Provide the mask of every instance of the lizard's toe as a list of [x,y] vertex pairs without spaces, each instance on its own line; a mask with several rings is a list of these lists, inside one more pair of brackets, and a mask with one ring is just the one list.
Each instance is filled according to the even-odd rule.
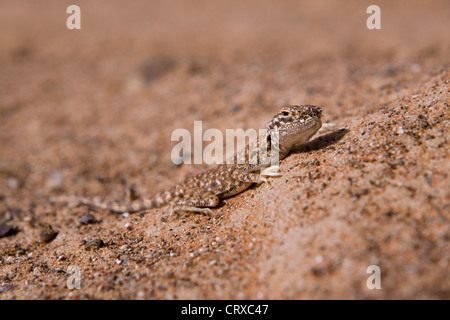
[[282,175],[279,171],[279,167],[278,165],[275,165],[271,166],[262,170],[261,171],[261,176],[282,176]]

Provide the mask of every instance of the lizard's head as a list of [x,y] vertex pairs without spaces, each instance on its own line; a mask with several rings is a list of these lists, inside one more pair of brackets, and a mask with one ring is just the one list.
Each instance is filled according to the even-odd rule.
[[280,147],[290,149],[307,141],[321,128],[322,124],[321,120],[322,114],[322,109],[319,107],[308,105],[304,105],[298,106],[294,105],[290,105],[281,108],[281,110],[271,119],[267,125],[267,129],[278,131],[279,135],[279,141]]

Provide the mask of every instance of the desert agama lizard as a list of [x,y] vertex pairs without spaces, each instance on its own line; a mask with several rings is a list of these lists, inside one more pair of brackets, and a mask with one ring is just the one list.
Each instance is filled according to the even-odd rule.
[[136,212],[166,206],[170,212],[190,211],[197,212],[210,212],[210,208],[217,206],[221,199],[233,196],[247,189],[252,185],[267,181],[265,177],[279,175],[277,166],[271,166],[270,157],[260,157],[258,151],[265,147],[269,156],[273,148],[270,132],[275,132],[279,135],[277,148],[280,160],[286,157],[288,153],[308,141],[322,126],[322,109],[318,107],[309,105],[290,105],[284,107],[267,123],[265,135],[260,135],[256,142],[256,147],[250,148],[250,143],[242,150],[234,155],[234,160],[231,164],[225,163],[188,178],[183,182],[176,185],[165,191],[157,193],[150,199],[137,199],[127,204],[105,201],[98,201],[83,197],[76,197],[77,201],[92,208],[108,210],[115,213]]

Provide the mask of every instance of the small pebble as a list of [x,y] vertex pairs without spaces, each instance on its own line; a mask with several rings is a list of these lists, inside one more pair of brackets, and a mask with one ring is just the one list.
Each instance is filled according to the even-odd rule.
[[231,113],[235,113],[241,110],[241,106],[237,104],[233,105],[233,106],[229,108],[229,112]]
[[105,244],[102,240],[97,238],[98,239],[93,239],[86,242],[85,246],[85,250],[91,251],[89,250],[95,250],[105,246]]
[[58,234],[58,232],[56,232],[50,224],[45,224],[42,229],[41,232],[41,238],[42,242],[47,243],[55,239]]
[[96,221],[95,217],[90,213],[88,213],[81,215],[78,219],[79,223],[83,225],[86,225],[91,223],[95,223]]
[[19,183],[18,179],[17,179],[13,177],[9,177],[5,179],[7,180],[5,181],[8,188],[16,190],[14,189],[17,189],[19,187]]
[[1,285],[0,288],[0,293],[6,292],[12,289],[13,287],[13,285],[11,284],[4,284],[6,285]]
[[0,223],[0,238],[3,237],[10,235],[12,233],[13,227],[5,223]]
[[56,189],[61,187],[62,186],[64,181],[64,177],[62,173],[60,172],[54,172],[47,180],[46,184],[48,188],[52,189]]

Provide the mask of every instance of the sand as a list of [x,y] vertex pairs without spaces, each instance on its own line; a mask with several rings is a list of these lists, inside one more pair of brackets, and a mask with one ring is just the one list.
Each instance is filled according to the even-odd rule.
[[[450,4],[446,1],[376,1],[381,9],[381,30],[369,30],[366,26],[368,2],[280,1],[164,2],[76,1],[81,9],[81,30],[66,29],[68,1],[0,1],[0,299],[450,299],[450,227],[449,128],[450,114]],[[127,191],[132,184],[143,197],[182,181],[185,176],[203,170],[207,165],[172,165],[172,132],[179,127],[193,131],[194,121],[203,120],[203,129],[261,128],[283,104],[311,104],[323,107],[324,121],[336,123],[336,130],[318,137],[280,162],[281,176],[224,201],[211,215],[193,214],[170,215],[164,208],[133,214],[114,214],[71,204],[51,203],[51,198],[63,195],[97,196],[111,200],[125,200]],[[381,289],[371,289],[372,275],[369,266],[378,266]],[[75,275],[69,270],[80,270],[80,289],[68,289]],[[100,238],[105,246],[85,248],[85,242]]]

